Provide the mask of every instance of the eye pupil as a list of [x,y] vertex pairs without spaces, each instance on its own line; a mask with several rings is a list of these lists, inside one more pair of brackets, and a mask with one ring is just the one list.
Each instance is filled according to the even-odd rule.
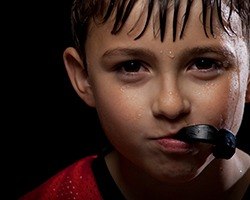
[[196,67],[199,69],[209,69],[217,66],[216,65],[213,61],[212,61],[208,59],[201,59],[196,62]]
[[124,65],[124,70],[127,72],[138,72],[139,71],[141,67],[140,63],[139,63],[135,61],[128,61],[130,62],[126,62]]

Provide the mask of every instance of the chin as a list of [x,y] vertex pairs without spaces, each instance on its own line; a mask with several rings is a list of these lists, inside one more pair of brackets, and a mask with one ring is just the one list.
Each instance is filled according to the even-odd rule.
[[162,182],[167,182],[173,184],[177,184],[190,182],[196,178],[208,167],[210,163],[214,158],[211,154],[204,162],[204,160],[200,162],[196,160],[177,161],[176,162],[172,161],[171,165],[163,166],[162,171],[162,173],[157,175],[159,180]]
[[179,170],[172,170],[167,173],[160,176],[159,177],[159,181],[175,185],[175,184],[186,183],[191,181],[197,177],[200,173],[200,171],[194,169],[189,171],[186,169],[181,171]]

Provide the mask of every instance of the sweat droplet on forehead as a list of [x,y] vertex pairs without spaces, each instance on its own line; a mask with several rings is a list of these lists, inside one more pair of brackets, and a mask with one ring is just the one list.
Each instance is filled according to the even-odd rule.
[[174,57],[175,59],[175,56],[173,52],[174,51],[168,50],[170,51],[165,51],[161,50],[160,53],[160,54],[164,56],[168,56],[168,57],[173,59]]

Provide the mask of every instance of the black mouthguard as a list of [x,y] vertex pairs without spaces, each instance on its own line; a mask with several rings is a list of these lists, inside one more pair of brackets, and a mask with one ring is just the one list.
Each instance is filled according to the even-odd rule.
[[202,124],[198,124],[200,125],[194,125],[182,128],[178,133],[177,132],[176,138],[186,142],[192,143],[195,142],[200,142],[212,144],[214,145],[213,154],[216,158],[229,159],[234,155],[236,147],[236,138],[233,133],[228,130],[224,129],[219,130],[214,127],[210,125]]

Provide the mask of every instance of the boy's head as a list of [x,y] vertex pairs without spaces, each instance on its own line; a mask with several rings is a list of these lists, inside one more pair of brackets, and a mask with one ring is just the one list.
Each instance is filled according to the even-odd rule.
[[198,144],[191,145],[174,140],[173,136],[182,128],[188,125],[203,124],[211,124],[219,129],[226,128],[237,134],[242,119],[245,102],[250,102],[249,56],[249,1],[202,1],[198,0],[164,1],[143,0],[111,1],[80,1],[74,1],[72,18],[73,26],[73,32],[76,48],[67,48],[64,53],[64,59],[66,68],[73,86],[79,95],[88,105],[96,108],[103,129],[109,141],[114,147],[114,151],[146,173],[159,180],[175,182],[189,180],[195,177],[214,159],[211,154],[212,145]]
[[[122,29],[134,6],[141,1],[135,0],[105,0],[101,1],[93,0],[74,0],[72,8],[72,29],[75,46],[80,53],[84,55],[85,44],[91,23],[102,24],[109,20],[113,20],[113,28],[110,30],[111,34],[117,34]],[[166,27],[166,22],[169,11],[174,9],[174,16],[171,17],[173,30],[173,40],[180,39],[185,35],[185,28],[188,23],[189,16],[193,8],[197,1],[193,0],[143,0],[142,8],[134,27],[132,29],[136,27],[137,23],[144,23],[141,26],[141,32],[133,39],[139,39],[144,33],[149,23],[150,19],[154,18],[154,22],[156,23],[154,32],[163,41],[165,36],[166,31],[164,31],[170,27]],[[220,26],[229,34],[235,34],[235,30],[231,25],[231,17],[235,11],[241,19],[242,35],[247,42],[250,50],[250,19],[249,15],[250,9],[250,4],[249,0],[202,0],[202,9],[199,16],[200,20],[203,25],[205,33],[207,37],[215,37],[214,28],[215,30],[214,21],[215,17],[219,22]],[[181,21],[181,28],[178,32],[177,28],[180,21]],[[186,10],[180,15],[178,10],[184,10]]]

